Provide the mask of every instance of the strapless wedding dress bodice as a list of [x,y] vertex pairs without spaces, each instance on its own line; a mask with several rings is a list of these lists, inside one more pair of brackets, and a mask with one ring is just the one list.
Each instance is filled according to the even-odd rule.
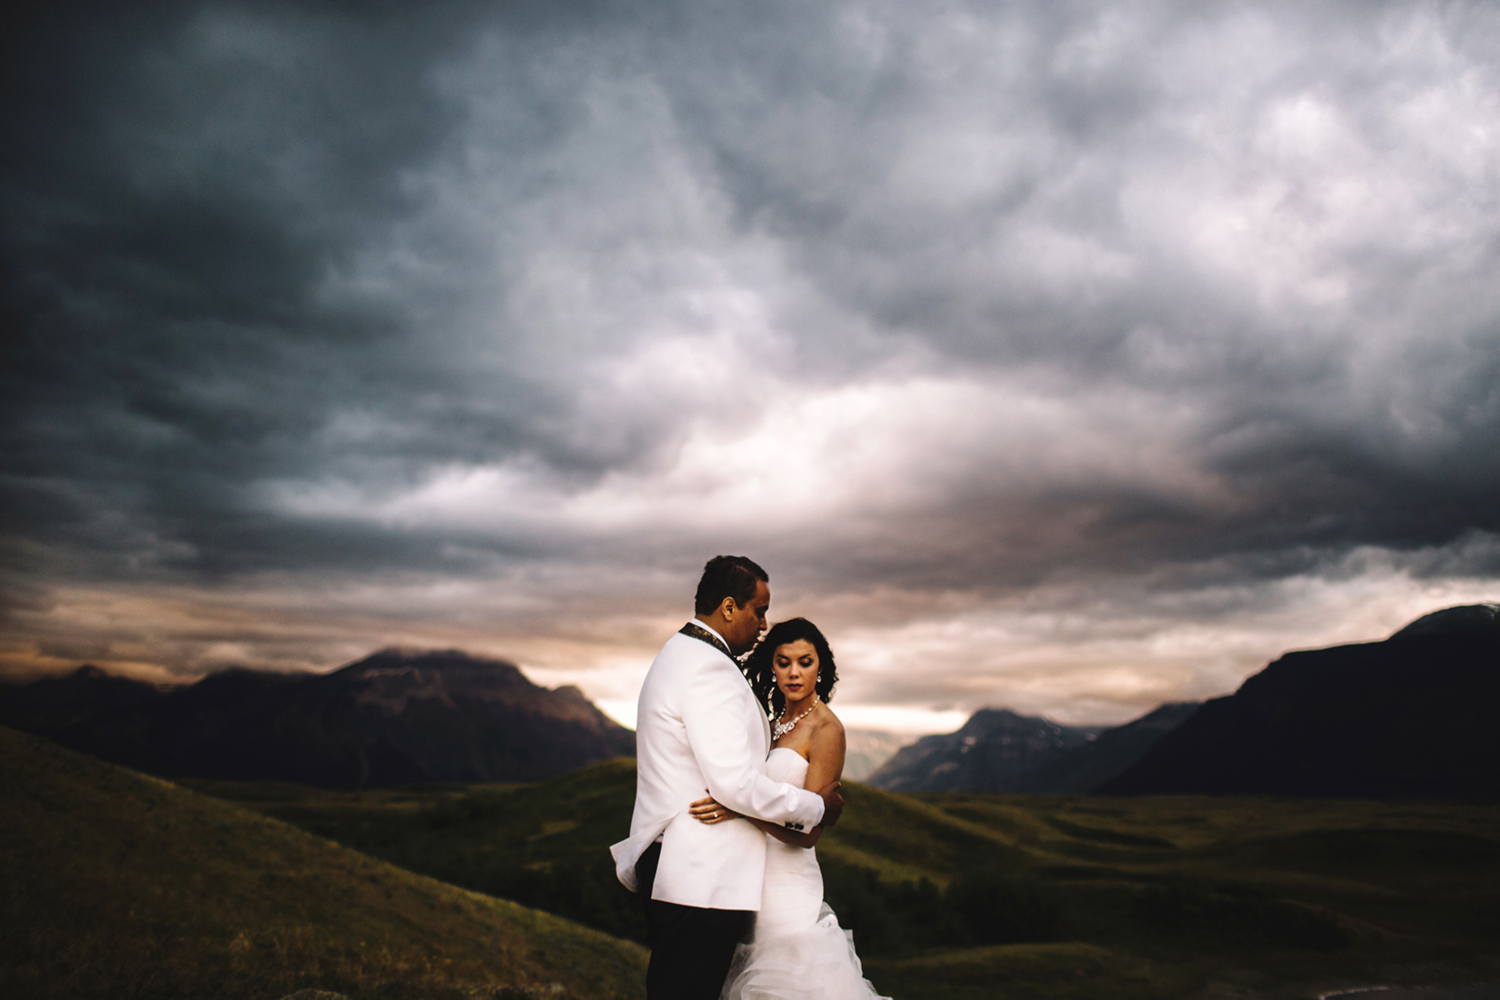
[[[761,908],[755,921],[754,934],[756,939],[775,937],[804,930],[816,924],[823,902],[823,880],[814,849],[791,846],[767,835],[767,852]],[[803,787],[810,763],[796,751],[789,748],[772,749],[767,761],[767,774],[771,779]]]
[[[834,914],[823,900],[823,880],[814,849],[790,846],[768,835],[766,863],[761,907],[755,919],[751,940],[738,947],[720,1000],[883,1000],[862,973],[862,966],[854,947],[852,933],[841,929]],[[803,787],[809,766],[807,760],[791,748],[775,748],[767,759],[768,777]]]

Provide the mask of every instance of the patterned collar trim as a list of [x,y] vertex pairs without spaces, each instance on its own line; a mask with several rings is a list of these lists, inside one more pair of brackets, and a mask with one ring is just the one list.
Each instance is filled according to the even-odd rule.
[[720,650],[733,661],[735,659],[725,644],[713,633],[707,629],[700,626],[693,622],[689,622],[680,629],[680,633],[707,643]]

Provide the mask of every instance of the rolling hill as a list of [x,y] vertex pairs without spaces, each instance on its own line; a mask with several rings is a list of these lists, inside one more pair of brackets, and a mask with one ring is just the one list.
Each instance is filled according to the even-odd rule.
[[[869,976],[881,992],[905,1000],[1156,998],[1185,996],[1308,997],[1361,985],[1496,981],[1500,967],[1492,945],[1500,930],[1500,804],[1477,802],[1364,802],[1222,797],[1107,798],[1051,795],[893,794],[850,782],[844,818],[817,846],[829,902],[855,938]],[[634,899],[616,884],[606,848],[628,828],[635,781],[630,761],[612,761],[527,787],[428,787],[341,792],[256,783],[206,782],[197,786],[384,859],[483,891],[515,896],[626,936],[640,933]]]
[[1474,605],[1447,609],[1425,616],[1383,641],[1288,653],[1249,679],[1232,695],[1209,701],[1131,767],[1102,786],[1104,792],[1123,794],[1265,794],[1328,797],[1399,797],[1500,798],[1500,726],[1500,623],[1496,605]]
[[4,885],[5,934],[0,936],[0,996],[47,998],[276,998],[302,988],[335,990],[352,998],[460,997],[533,987],[564,998],[642,997],[645,955],[639,947],[562,919],[413,874],[235,805],[72,752],[38,738],[0,727],[0,884]]
[[329,674],[279,674],[235,669],[210,675],[194,684],[165,690],[84,667],[67,677],[47,679],[0,693],[0,721],[108,760],[161,776],[278,780],[325,787],[372,787],[427,781],[531,781],[634,752],[634,734],[607,717],[574,687],[549,689],[532,684],[513,664],[452,651],[419,653],[387,649]]

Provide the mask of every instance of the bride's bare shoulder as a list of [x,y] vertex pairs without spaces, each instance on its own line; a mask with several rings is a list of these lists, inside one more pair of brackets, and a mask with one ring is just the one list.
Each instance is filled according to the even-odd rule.
[[845,731],[842,723],[834,712],[825,703],[820,705],[820,711],[816,714],[817,724],[812,737],[820,743],[835,743],[841,747],[845,744]]

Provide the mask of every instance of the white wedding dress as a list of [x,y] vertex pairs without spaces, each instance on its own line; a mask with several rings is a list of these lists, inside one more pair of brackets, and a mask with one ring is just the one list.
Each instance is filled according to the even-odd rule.
[[[823,880],[814,849],[793,847],[769,836],[761,908],[756,916],[751,941],[738,945],[720,1000],[885,1000],[863,976],[861,963],[854,948],[852,932],[843,930],[823,898]],[[775,780],[803,786],[809,763],[791,747],[773,748],[767,760],[767,774]]]

